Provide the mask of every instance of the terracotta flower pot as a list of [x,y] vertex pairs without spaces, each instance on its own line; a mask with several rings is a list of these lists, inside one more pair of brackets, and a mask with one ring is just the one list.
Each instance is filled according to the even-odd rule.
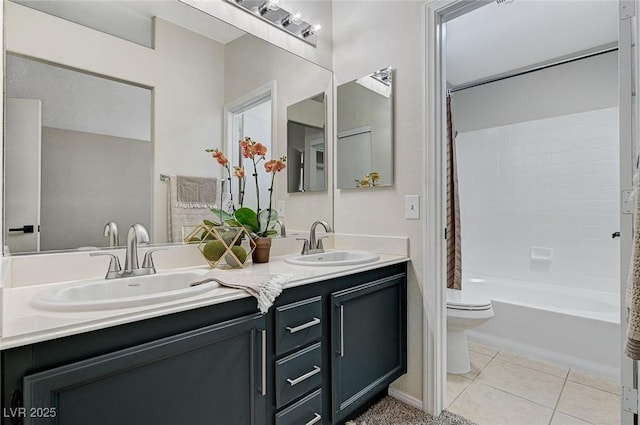
[[267,237],[261,237],[253,240],[257,244],[252,254],[252,259],[253,263],[265,263],[269,262],[270,250],[272,239]]

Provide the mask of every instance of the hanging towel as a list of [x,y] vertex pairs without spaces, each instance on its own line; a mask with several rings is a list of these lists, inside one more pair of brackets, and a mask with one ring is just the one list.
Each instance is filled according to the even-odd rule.
[[625,348],[625,352],[627,356],[635,360],[640,360],[640,215],[639,176],[637,171],[634,177],[634,182],[632,199],[635,206],[634,215],[634,230],[632,252],[625,296],[625,302],[627,309],[627,339]]
[[239,274],[227,274],[223,276],[215,272],[209,272],[200,280],[189,285],[194,286],[213,281],[219,283],[220,285],[236,289],[241,289],[257,299],[259,310],[265,315],[279,294],[283,291],[284,286],[293,276],[289,274],[273,275]]
[[210,209],[215,207],[216,201],[216,178],[208,178],[185,176],[177,176],[177,206],[183,208],[197,208],[199,209],[206,208]]
[[[211,219],[213,215],[208,206],[200,208],[186,208],[178,206],[178,180],[182,180],[183,176],[177,176],[171,175],[169,180],[168,189],[167,220],[168,230],[168,242],[182,242],[184,237],[194,228],[202,223],[204,219]],[[213,188],[213,194],[212,199],[215,198],[216,178],[207,179]],[[215,203],[210,204],[215,208]]]

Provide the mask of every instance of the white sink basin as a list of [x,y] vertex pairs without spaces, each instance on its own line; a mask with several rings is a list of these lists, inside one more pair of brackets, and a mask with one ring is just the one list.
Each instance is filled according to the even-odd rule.
[[36,307],[49,310],[68,311],[110,309],[131,307],[169,301],[198,295],[219,287],[217,283],[211,282],[191,287],[191,283],[201,280],[208,270],[192,270],[177,272],[161,272],[151,275],[112,279],[99,279],[71,284],[45,291],[33,298],[32,305]]
[[354,265],[367,263],[376,261],[380,258],[377,254],[365,251],[347,250],[340,250],[314,254],[290,256],[284,259],[285,262],[298,265],[313,266],[335,266]]

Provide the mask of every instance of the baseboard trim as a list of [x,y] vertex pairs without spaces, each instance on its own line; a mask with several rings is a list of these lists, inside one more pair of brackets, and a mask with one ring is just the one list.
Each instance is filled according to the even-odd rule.
[[389,387],[388,392],[389,396],[393,397],[398,400],[404,403],[421,410],[424,411],[423,406],[423,402],[420,400],[408,394],[393,388]]

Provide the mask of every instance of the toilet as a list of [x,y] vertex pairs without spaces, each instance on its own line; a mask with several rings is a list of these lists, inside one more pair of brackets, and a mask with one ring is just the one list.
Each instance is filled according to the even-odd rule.
[[472,329],[481,325],[494,316],[490,298],[467,292],[447,288],[447,372],[454,374],[463,374],[467,373],[471,370],[469,356],[466,332],[467,329]]

